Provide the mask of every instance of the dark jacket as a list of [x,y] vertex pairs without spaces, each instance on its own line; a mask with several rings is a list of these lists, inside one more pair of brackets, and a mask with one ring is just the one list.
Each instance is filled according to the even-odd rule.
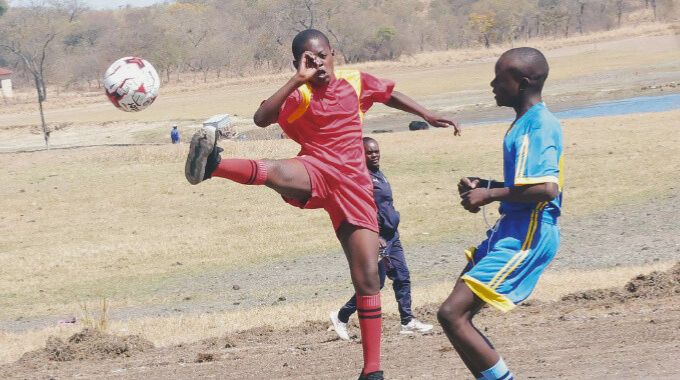
[[397,231],[400,220],[400,213],[394,208],[393,201],[392,190],[390,185],[383,173],[379,170],[373,171],[369,170],[374,189],[374,199],[377,207],[378,213],[379,232],[380,236],[389,241],[397,235]]

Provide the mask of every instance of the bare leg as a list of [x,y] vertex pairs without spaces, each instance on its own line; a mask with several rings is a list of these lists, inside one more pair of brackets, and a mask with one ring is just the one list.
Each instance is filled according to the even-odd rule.
[[361,333],[364,362],[362,374],[367,374],[380,371],[380,354],[382,318],[380,295],[380,280],[378,272],[378,234],[371,230],[343,223],[336,232],[347,258],[353,283],[355,288],[357,303],[357,309]]
[[341,243],[349,264],[352,280],[357,295],[371,295],[379,293],[380,289],[380,279],[378,273],[378,234],[374,231],[344,223],[343,222],[337,232],[337,236]]
[[305,201],[311,196],[311,182],[304,164],[297,159],[283,159],[281,160],[263,160],[267,167],[267,178],[265,184],[268,187],[276,191],[284,197]]
[[480,333],[472,323],[472,319],[484,303],[469,288],[463,281],[459,279],[452,292],[440,307],[437,317],[445,333],[463,361],[470,371],[477,376],[483,371],[493,366],[499,361],[500,357],[485,336]]

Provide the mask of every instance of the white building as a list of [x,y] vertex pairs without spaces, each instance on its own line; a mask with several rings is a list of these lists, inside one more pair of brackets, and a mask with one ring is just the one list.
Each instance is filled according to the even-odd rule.
[[3,98],[11,98],[13,97],[11,77],[12,71],[6,68],[0,67],[0,90],[2,94]]

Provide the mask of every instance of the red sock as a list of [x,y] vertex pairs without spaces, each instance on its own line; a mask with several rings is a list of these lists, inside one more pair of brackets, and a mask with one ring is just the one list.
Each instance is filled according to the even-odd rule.
[[212,176],[226,178],[242,184],[255,185],[263,185],[267,178],[267,168],[265,162],[260,160],[236,159],[222,159],[211,175]]
[[357,309],[360,327],[364,361],[363,374],[374,372],[380,370],[381,341],[381,331],[382,319],[380,293],[369,296],[357,296]]

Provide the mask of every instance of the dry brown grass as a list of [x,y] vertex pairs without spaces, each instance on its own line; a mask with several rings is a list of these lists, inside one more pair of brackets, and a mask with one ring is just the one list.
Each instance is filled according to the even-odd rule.
[[[313,321],[326,320],[328,310],[333,310],[347,300],[344,298],[314,302],[314,308],[309,308],[308,302],[289,303],[229,312],[175,317],[164,317],[142,318],[130,321],[111,323],[108,327],[109,332],[120,335],[139,334],[150,340],[156,346],[166,346],[198,341],[209,338],[225,335],[266,324],[276,328],[284,328],[309,320]],[[543,301],[553,301],[571,293],[590,289],[619,287],[638,274],[668,270],[674,263],[669,262],[635,267],[620,267],[603,270],[581,271],[565,271],[545,274],[531,299]],[[81,326],[61,326],[15,334],[0,332],[0,341],[6,349],[0,352],[0,363],[7,363],[19,358],[22,353],[44,347],[46,339],[50,336],[55,336],[65,339],[81,329]],[[413,289],[413,298],[417,305],[442,302],[449,294],[452,289],[451,280],[425,286],[418,286]],[[391,297],[383,297],[383,307],[387,314],[394,314],[393,310],[397,309],[395,300]],[[395,326],[385,326],[385,330],[391,330]]]
[[[108,298],[115,307],[163,304],[156,291],[174,275],[252,266],[276,258],[290,258],[339,249],[324,211],[301,211],[284,204],[271,190],[261,187],[246,187],[215,179],[195,187],[187,184],[182,174],[186,146],[165,146],[96,148],[0,155],[0,177],[5,185],[0,190],[3,213],[0,219],[0,276],[0,306],[5,320],[21,317],[77,314],[80,303]],[[680,155],[671,154],[680,144],[680,137],[675,129],[680,110],[665,113],[573,120],[564,122],[568,199],[565,218],[597,214],[618,203],[643,204],[652,197],[672,193],[672,183],[659,182],[657,178],[672,178],[680,164]],[[449,236],[471,236],[484,227],[480,216],[466,214],[455,202],[454,183],[463,174],[501,177],[499,147],[506,125],[466,129],[463,138],[454,138],[450,130],[396,133],[378,136],[383,150],[383,165],[398,196],[395,202],[403,217],[402,237],[411,244],[439,242]],[[159,343],[192,338],[183,328],[186,318],[170,318],[164,321],[147,320],[111,323],[112,329],[142,333]],[[227,156],[279,158],[295,155],[297,147],[289,140],[250,142],[224,142]],[[303,314],[279,307],[238,312],[228,321],[215,316],[192,317],[191,323],[215,324],[217,330],[261,324],[270,313],[290,312],[295,317]],[[4,334],[0,341],[16,357],[22,339],[26,342],[44,337],[44,333],[30,332],[18,335]],[[183,265],[178,268],[171,265],[179,260]],[[336,299],[322,304],[336,304]]]
[[[111,106],[99,92],[77,95],[64,93],[57,99],[53,91],[46,105],[48,123],[100,123],[109,122],[150,123],[162,121],[180,121],[201,120],[211,115],[225,112],[249,118],[262,100],[272,94],[290,73],[220,80],[205,84],[171,84],[162,88],[161,95],[153,106],[141,113],[124,113]],[[653,64],[657,65],[672,64],[680,61],[680,46],[677,39],[677,25],[648,24],[642,26],[563,39],[526,41],[527,43],[545,50],[551,62],[551,91],[558,91],[560,83],[568,83],[575,75],[592,74],[605,74],[618,70],[627,70],[623,78],[635,75],[635,70]],[[422,53],[394,62],[371,62],[356,66],[397,81],[398,89],[422,100],[431,97],[487,89],[493,70],[493,61],[511,45],[494,47],[490,49],[470,49]],[[5,112],[0,117],[0,127],[37,125],[38,119],[35,104],[4,105]],[[635,37],[656,36],[668,36],[665,40],[649,41]],[[373,116],[386,110],[372,111]]]
[[[248,267],[273,259],[298,257],[339,249],[324,211],[301,211],[287,205],[268,188],[240,186],[216,179],[195,187],[187,184],[182,174],[187,145],[104,147],[0,155],[0,285],[0,311],[2,320],[50,315],[78,315],[83,304],[94,304],[106,297],[114,308],[160,305],[167,301],[156,291],[177,276]],[[677,128],[680,110],[663,113],[565,121],[567,183],[567,218],[601,213],[615,204],[643,204],[673,191],[673,183],[657,180],[677,176],[680,155],[672,154],[680,144]],[[466,129],[462,138],[454,138],[450,130],[377,135],[383,152],[383,165],[397,194],[396,205],[403,215],[402,236],[412,244],[437,244],[450,236],[475,236],[485,227],[479,215],[466,214],[456,203],[454,184],[463,175],[501,177],[500,145],[506,124]],[[177,117],[198,118],[227,109],[247,113],[277,85],[259,81],[229,84],[223,91],[210,88],[160,97],[159,103],[141,114],[124,114],[103,103],[79,109],[53,110],[49,120],[90,120],[54,134],[55,141],[64,145],[102,144],[110,134],[119,142],[134,143],[158,138],[167,132],[165,120]],[[631,73],[652,62],[677,72],[680,50],[667,48],[675,40],[664,39],[666,45],[634,46],[634,41],[568,46],[553,51],[551,84],[569,91],[570,76],[602,76],[612,69]],[[218,314],[189,317],[153,318],[110,322],[111,332],[142,333],[159,345],[194,340],[277,320],[287,323],[299,322],[301,304],[290,304]],[[407,62],[401,67],[386,65],[373,67],[397,79],[401,89],[420,97],[436,96],[447,101],[455,94],[486,89],[493,60],[477,56],[477,62],[416,69]],[[64,326],[14,334],[0,331],[0,363],[16,358],[19,354],[43,344],[47,334],[70,335],[74,329]],[[292,141],[223,142],[226,156],[281,158],[295,155],[298,148]],[[581,285],[582,273],[548,274],[539,289],[540,298],[558,295],[565,283]],[[17,147],[40,146],[40,135],[26,143],[27,129],[0,129],[3,142]],[[449,290],[449,282],[415,289],[417,302],[439,301]],[[344,300],[321,300],[311,319],[324,319],[326,310]],[[0,115],[0,125],[22,124],[27,115]],[[630,273],[620,268],[608,273],[622,273],[610,279],[622,279]],[[427,61],[446,60],[432,56]],[[644,53],[630,54],[640,48]]]

